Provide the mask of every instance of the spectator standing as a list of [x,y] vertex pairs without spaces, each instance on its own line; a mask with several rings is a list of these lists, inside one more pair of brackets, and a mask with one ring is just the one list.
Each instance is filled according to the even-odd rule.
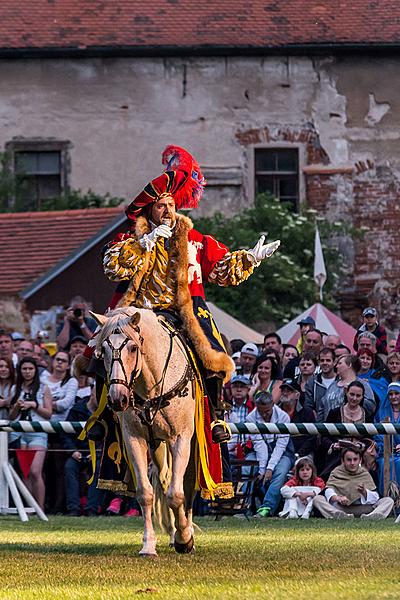
[[339,344],[337,348],[334,350],[335,358],[337,359],[345,355],[351,355],[351,350],[347,346],[343,344]]
[[[388,387],[388,401],[381,410],[378,415],[376,421],[383,422],[388,416],[391,423],[396,424],[400,423],[400,382],[391,382]],[[400,482],[400,434],[396,434],[391,437],[390,477],[393,480]],[[379,490],[383,494],[383,469],[384,465],[383,440],[383,434],[375,437],[378,447],[378,455],[377,460],[379,476]]]
[[[75,401],[78,388],[78,383],[76,379],[70,375],[70,362],[68,353],[63,351],[58,351],[52,360],[51,371],[47,376],[42,376],[42,380],[45,385],[44,392],[44,396],[45,400],[50,401],[53,409],[53,419],[59,421],[64,421]],[[61,441],[57,439],[51,442],[51,449],[55,451],[47,462],[46,471],[53,484],[53,489],[49,489],[50,503],[55,513],[62,513],[64,509],[64,467],[66,458],[64,452],[56,452],[63,448]]]
[[[33,358],[23,357],[18,365],[16,383],[12,390],[12,396],[9,415],[11,420],[30,420],[41,421],[50,419],[52,414],[52,407],[50,402],[44,398],[38,368]],[[27,486],[40,506],[44,511],[45,486],[42,473],[47,447],[47,434],[43,432],[32,433],[12,432],[9,436],[10,447],[19,444],[19,448],[26,448],[35,452],[27,480]]]
[[[359,423],[372,422],[372,418],[367,416],[363,406],[364,404],[365,390],[362,382],[355,380],[346,389],[344,395],[344,402],[342,406],[330,410],[327,416],[326,422],[331,423],[350,423],[355,424]],[[320,473],[322,478],[327,479],[334,468],[340,464],[340,456],[341,448],[339,440],[331,436],[322,436],[320,449],[323,460]]]
[[[242,375],[235,375],[231,380],[230,384],[231,396],[231,408],[227,411],[226,422],[231,423],[246,422],[248,414],[254,409],[254,404],[249,395],[251,383],[247,377]],[[245,447],[247,436],[239,434],[234,434],[228,442],[228,447],[229,453],[232,458],[244,458],[245,452]],[[251,442],[248,441],[247,449],[251,449]]]
[[88,308],[84,299],[78,296],[71,300],[71,304],[67,309],[63,321],[57,329],[57,335],[56,339],[59,349],[67,349],[73,338],[81,336],[88,341],[90,340],[97,326],[95,320],[88,316]]
[[83,354],[87,346],[88,342],[86,338],[81,335],[79,335],[72,338],[69,344],[68,349],[70,357],[70,361],[72,362],[76,356]]
[[9,409],[12,396],[12,389],[15,382],[15,371],[13,363],[9,358],[1,358],[0,361],[0,419],[8,419]]
[[[310,328],[306,334],[304,339],[303,348],[302,352],[309,351],[313,352],[317,356],[322,348],[323,347],[322,340],[322,334],[319,330]],[[301,354],[300,357],[291,360],[286,366],[283,374],[284,378],[295,378],[299,373],[299,365]]]
[[241,348],[240,359],[240,371],[242,372],[236,374],[241,374],[250,377],[253,368],[255,364],[259,354],[256,344],[251,343],[247,343]]
[[[297,380],[291,379],[284,379],[280,387],[281,394],[279,404],[281,409],[288,414],[291,423],[310,423],[315,422],[314,412],[309,408],[304,407],[301,402],[301,388]],[[313,457],[316,447],[316,436],[308,435],[297,435],[292,438],[291,442],[294,448],[295,453],[299,458],[307,455]]]
[[341,340],[339,336],[334,334],[330,334],[326,336],[324,343],[324,347],[331,348],[329,349],[335,350],[338,348],[341,343]]
[[[360,369],[360,362],[358,357],[351,355],[344,355],[337,360],[336,364],[337,378],[329,387],[321,400],[317,415],[317,422],[325,422],[330,411],[335,408],[342,406],[345,397],[344,392],[348,385],[357,379],[357,374]],[[368,417],[373,417],[376,410],[376,401],[372,390],[367,381],[362,382],[365,390],[364,403],[364,408]]]
[[359,515],[363,518],[374,520],[387,518],[392,510],[393,506],[393,500],[389,498],[380,498],[373,480],[370,474],[361,464],[361,452],[358,450],[344,449],[341,455],[341,465],[335,468],[328,479],[325,491],[325,496],[319,495],[314,498],[313,505],[325,518],[332,519],[352,518]]
[[[280,498],[280,490],[294,462],[294,454],[289,435],[285,434],[256,434],[252,439],[254,451],[248,455],[248,460],[257,460],[259,464],[259,482],[265,486],[268,486],[262,504],[257,512],[257,516],[262,517],[273,516],[279,504]],[[290,419],[287,414],[274,404],[271,394],[264,392],[259,392],[255,398],[256,407],[247,417],[248,422],[290,423]]]
[[313,378],[318,362],[314,352],[305,351],[300,358],[299,367],[300,372],[297,378],[301,391],[300,402],[303,406],[305,399],[305,388],[308,381]]
[[[71,450],[71,454],[66,460],[64,472],[65,478],[66,502],[67,516],[81,516],[80,503],[80,474],[90,466],[90,455],[87,440],[81,442],[76,435],[64,435],[62,440],[65,449]],[[96,409],[97,405],[95,389],[93,388],[89,398],[84,398],[80,399],[73,405],[68,414],[67,421],[87,421]],[[86,516],[94,516],[98,515],[100,501],[103,494],[96,486],[100,461],[100,450],[98,450],[96,460],[96,472],[93,482],[88,486],[87,503],[83,514]]]
[[304,405],[305,407],[313,410],[315,415],[318,413],[321,401],[330,385],[335,381],[336,375],[334,370],[335,360],[335,355],[333,350],[329,348],[323,348],[320,352],[318,358],[318,363],[320,368],[320,372],[312,376],[307,382],[305,386],[304,401]]
[[354,340],[353,347],[357,351],[359,347],[359,337],[361,333],[368,332],[372,333],[376,339],[376,350],[378,354],[387,354],[387,336],[385,328],[380,324],[379,326],[377,310],[373,307],[367,307],[362,314],[364,323],[357,330]]
[[4,358],[12,360],[14,367],[16,367],[18,362],[18,358],[16,353],[14,353],[13,348],[13,341],[12,337],[10,333],[3,329],[0,332],[0,358]]
[[315,320],[310,316],[304,318],[296,324],[300,326],[300,335],[298,340],[296,344],[296,348],[299,354],[301,354],[304,348],[305,337],[308,332],[312,327],[313,330],[316,326]]
[[299,353],[296,347],[290,344],[286,344],[284,345],[283,346],[283,353],[281,365],[282,370],[284,370],[286,366],[290,361],[291,360],[299,357]]
[[390,379],[389,383],[396,381],[400,381],[400,352],[394,351],[389,354],[387,360],[386,366],[389,373]]
[[281,382],[280,375],[280,371],[277,362],[266,353],[268,352],[264,352],[257,358],[252,371],[252,386],[250,390],[250,396],[254,401],[255,394],[260,391],[271,393],[274,403],[279,402],[280,392],[280,386]]
[[367,349],[360,349],[357,354],[360,360],[360,369],[358,373],[358,378],[362,380],[366,380],[374,393],[378,411],[380,406],[384,403],[387,396],[387,390],[389,382],[382,374],[380,370],[375,368],[375,359],[378,356]]
[[313,504],[313,499],[325,489],[325,483],[317,474],[315,465],[309,457],[304,457],[297,460],[295,464],[293,477],[281,488],[281,494],[285,501],[284,508],[279,514],[280,517],[285,517],[289,519],[298,519],[296,518],[308,519],[311,513]]
[[24,339],[26,340],[21,340],[21,341],[16,352],[19,361],[23,358],[29,356],[29,357],[33,357],[34,353],[34,344],[29,340]]
[[263,351],[264,353],[270,350],[274,350],[278,355],[281,360],[283,351],[282,345],[282,341],[279,335],[275,332],[270,332],[272,333],[268,333],[264,336]]

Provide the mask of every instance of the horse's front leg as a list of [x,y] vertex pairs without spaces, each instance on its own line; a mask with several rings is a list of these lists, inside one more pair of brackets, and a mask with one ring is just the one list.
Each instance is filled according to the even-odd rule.
[[139,553],[142,556],[156,556],[156,536],[154,531],[152,519],[153,499],[153,489],[148,477],[147,444],[146,440],[142,438],[132,436],[125,433],[124,437],[134,470],[135,474],[137,487],[136,489],[137,499],[141,507],[144,521],[143,546]]
[[187,519],[185,507],[185,499],[183,481],[190,456],[191,442],[191,435],[183,435],[176,437],[175,441],[170,441],[170,448],[173,456],[172,467],[172,479],[167,494],[167,503],[174,512],[176,529],[175,538],[175,548],[177,552],[186,553],[191,551],[193,547],[193,531],[191,522]]

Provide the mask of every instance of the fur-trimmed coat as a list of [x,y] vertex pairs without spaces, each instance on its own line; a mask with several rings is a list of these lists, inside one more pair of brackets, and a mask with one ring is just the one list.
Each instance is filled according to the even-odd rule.
[[[234,364],[228,355],[212,348],[193,311],[192,297],[204,297],[203,281],[213,282],[223,286],[236,285],[247,279],[253,271],[254,266],[246,251],[229,252],[228,248],[210,236],[204,235],[194,229],[190,219],[178,214],[173,234],[169,241],[168,258],[168,273],[172,288],[171,309],[176,310],[182,319],[186,333],[193,343],[205,369],[215,372],[224,372],[229,378],[234,369]],[[142,249],[138,242],[145,234],[151,231],[150,223],[143,217],[138,217],[134,234],[122,235],[109,244],[104,256],[104,269],[108,277],[114,281],[129,280],[128,288],[116,307],[135,305],[137,300],[140,288],[151,266],[152,251],[148,252]]]

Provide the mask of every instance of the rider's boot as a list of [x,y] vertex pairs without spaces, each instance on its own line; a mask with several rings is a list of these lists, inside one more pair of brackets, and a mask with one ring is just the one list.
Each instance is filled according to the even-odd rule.
[[223,419],[224,411],[221,401],[221,395],[223,382],[221,378],[214,374],[206,379],[206,388],[209,400],[209,409],[212,420],[211,424],[212,442],[219,444],[229,441],[231,438],[231,434],[229,428]]

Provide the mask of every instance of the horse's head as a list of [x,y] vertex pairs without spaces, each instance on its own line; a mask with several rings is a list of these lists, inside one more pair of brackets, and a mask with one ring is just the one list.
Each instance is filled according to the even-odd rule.
[[142,363],[141,347],[143,342],[138,324],[140,320],[140,312],[122,311],[118,310],[107,316],[91,313],[101,328],[96,339],[95,357],[103,359],[107,375],[108,391],[108,397],[111,408],[116,411],[123,411],[127,409],[130,403],[133,392],[133,385],[141,371]]

